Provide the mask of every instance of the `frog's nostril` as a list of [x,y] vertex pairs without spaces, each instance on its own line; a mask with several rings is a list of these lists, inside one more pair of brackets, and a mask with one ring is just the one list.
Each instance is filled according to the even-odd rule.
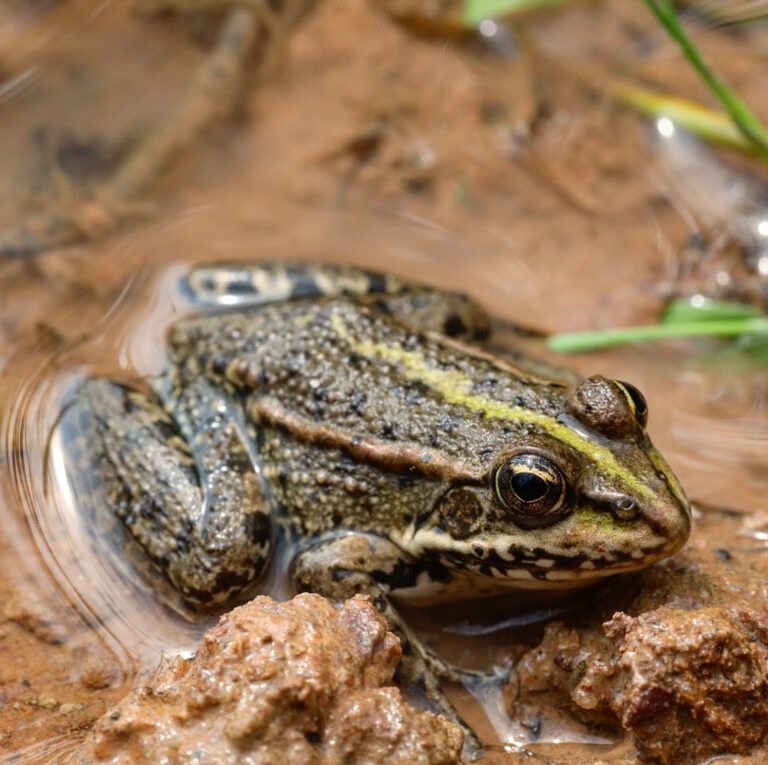
[[617,518],[621,520],[630,520],[636,517],[639,509],[636,501],[630,497],[624,496],[614,502],[614,512]]

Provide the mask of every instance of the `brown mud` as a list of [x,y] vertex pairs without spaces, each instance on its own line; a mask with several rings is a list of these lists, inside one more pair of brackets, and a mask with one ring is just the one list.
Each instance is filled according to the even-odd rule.
[[177,656],[100,720],[68,764],[147,762],[194,762],[213,765],[289,762],[360,765],[377,762],[407,765],[457,765],[463,741],[460,729],[440,716],[415,710],[391,684],[402,654],[397,636],[387,630],[384,619],[364,596],[356,596],[337,609],[323,597],[306,593],[282,604],[261,596],[223,616],[218,625],[207,632],[196,655],[188,661]]
[[[163,330],[186,306],[170,296],[183,265],[194,261],[278,257],[353,263],[472,293],[500,318],[549,331],[652,323],[672,290],[692,233],[712,234],[713,221],[681,187],[649,121],[614,104],[607,91],[616,76],[710,103],[707,94],[640,2],[575,2],[557,10],[525,16],[508,31],[484,41],[454,34],[454,26],[393,19],[393,3],[325,0],[289,35],[273,75],[266,79],[247,64],[232,106],[206,123],[191,143],[110,221],[79,216],[79,243],[0,262],[0,410],[3,442],[0,505],[0,762],[50,762],[78,745],[95,721],[167,655],[192,647],[206,625],[190,625],[159,609],[126,573],[78,546],[78,523],[63,509],[52,510],[46,451],[67,386],[87,369],[146,376],[161,367]],[[150,14],[133,4],[90,0],[33,3],[12,0],[0,20],[0,239],[28,221],[85,210],[134,151],[172,119],[180,98],[209,57],[226,11],[205,15]],[[716,345],[676,345],[579,356],[572,363],[580,371],[635,381],[651,402],[650,432],[692,496],[703,503],[689,548],[723,580],[730,560],[768,582],[766,371],[741,365]],[[536,734],[494,713],[495,731],[468,693],[456,692],[457,702],[494,748],[488,762],[530,762],[529,756],[500,750],[505,740],[525,746],[545,763],[625,762],[637,757],[619,710],[606,708],[600,721],[581,714],[568,678],[547,703]],[[459,664],[480,667],[525,655],[542,641],[543,622],[493,632],[493,623],[550,605],[506,603],[477,614],[460,610],[411,615],[434,645]],[[676,606],[691,558],[682,557],[657,580],[631,577],[586,595],[573,613],[551,617],[604,641],[600,623],[622,609],[633,615],[666,607],[708,608],[707,596]],[[765,27],[714,30],[691,21],[697,41],[765,121]],[[702,259],[704,283],[724,284],[721,261]],[[763,591],[733,589],[733,599],[756,609]],[[740,159],[717,158],[758,184],[761,177]],[[671,592],[642,604],[635,592],[657,593],[663,583]],[[713,193],[726,194],[712,177]]]

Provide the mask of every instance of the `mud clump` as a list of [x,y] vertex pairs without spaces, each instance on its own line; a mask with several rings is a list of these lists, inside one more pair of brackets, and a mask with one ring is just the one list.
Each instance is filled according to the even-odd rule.
[[665,763],[699,762],[713,754],[727,752],[745,754],[762,741],[768,729],[768,620],[744,606],[731,608],[715,607],[690,611],[660,608],[635,618],[619,612],[605,625],[606,635],[616,645],[618,658],[617,692],[612,705],[624,728],[631,732],[639,753],[646,758]]
[[67,621],[60,608],[45,601],[45,599],[34,593],[26,591],[17,591],[12,593],[6,602],[3,609],[3,616],[8,620],[14,622],[44,643],[55,645],[65,644],[71,637],[72,628]]
[[692,765],[718,754],[764,754],[768,728],[768,613],[763,585],[749,567],[691,551],[636,577],[638,589],[608,621],[600,608],[588,626],[569,627],[560,622],[548,625],[540,644],[521,657],[516,680],[505,689],[508,711],[530,730],[538,731],[544,721],[570,714],[591,731],[615,738],[628,733],[641,759],[672,765]]
[[68,761],[68,765],[105,762],[122,765],[149,762],[231,765],[262,765],[291,762],[323,765],[377,763],[440,765],[459,763],[463,737],[458,727],[440,717],[417,711],[405,702],[397,688],[389,687],[401,655],[400,644],[366,597],[357,596],[337,609],[319,595],[303,594],[284,604],[262,596],[222,617],[218,624],[206,633],[194,659],[175,658],[159,668],[147,684],[132,693],[98,721],[87,741]]

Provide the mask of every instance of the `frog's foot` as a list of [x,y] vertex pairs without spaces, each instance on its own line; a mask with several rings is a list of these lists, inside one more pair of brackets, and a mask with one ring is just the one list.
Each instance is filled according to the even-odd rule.
[[417,331],[434,332],[450,337],[468,340],[480,340],[488,337],[491,326],[489,317],[474,301],[459,293],[436,290],[389,275],[349,266],[281,261],[263,261],[195,266],[182,281],[182,290],[197,304],[210,307],[257,306],[294,299],[351,297],[364,300],[375,308]]
[[[187,601],[201,606],[224,602],[252,581],[266,563],[271,549],[271,523],[263,500],[261,483],[236,425],[218,394],[199,386],[189,400],[182,397],[176,404],[176,417],[171,417],[157,398],[108,380],[93,378],[82,383],[66,416],[67,432],[76,434],[69,457],[78,471],[88,471],[110,510],[120,518],[129,532]],[[194,407],[201,437],[184,437],[184,407]]]
[[478,676],[474,673],[467,673],[454,667],[430,650],[407,626],[391,603],[387,593],[407,580],[416,578],[422,567],[390,541],[374,535],[358,533],[346,533],[322,538],[296,556],[293,566],[293,576],[298,589],[319,593],[335,601],[341,601],[357,594],[369,594],[377,609],[385,618],[390,629],[400,637],[403,654],[396,676],[410,691],[424,696],[433,709],[461,727],[465,736],[465,755],[471,760],[482,754],[482,745],[474,733],[458,714],[440,687],[439,678],[460,682],[469,675]]
[[459,667],[443,659],[430,651],[430,656],[437,661],[429,663],[430,668],[437,677],[450,682],[458,683],[468,686],[480,681],[483,681],[489,677],[488,673],[477,670],[471,670]]

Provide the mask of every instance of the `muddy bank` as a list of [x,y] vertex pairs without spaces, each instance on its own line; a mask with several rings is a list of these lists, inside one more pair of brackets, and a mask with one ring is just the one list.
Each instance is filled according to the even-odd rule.
[[[502,690],[508,713],[528,735],[527,743],[486,754],[488,763],[551,762],[551,754],[564,758],[565,747],[545,743],[555,731],[575,733],[574,725],[610,745],[575,748],[568,762],[606,762],[699,763],[718,755],[749,755],[745,762],[760,762],[768,753],[768,673],[768,581],[725,549],[693,549],[638,575],[626,576],[602,589],[594,605],[566,622],[552,621],[545,627],[542,641],[518,656],[512,681]],[[193,659],[171,658],[98,721],[84,743],[66,762],[70,764],[144,762],[150,759],[177,762],[270,763],[289,758],[306,763],[460,763],[462,735],[457,727],[440,717],[415,710],[392,683],[400,655],[399,643],[367,600],[359,596],[338,609],[317,595],[302,595],[284,604],[262,596],[222,617],[218,625],[207,632]]]

